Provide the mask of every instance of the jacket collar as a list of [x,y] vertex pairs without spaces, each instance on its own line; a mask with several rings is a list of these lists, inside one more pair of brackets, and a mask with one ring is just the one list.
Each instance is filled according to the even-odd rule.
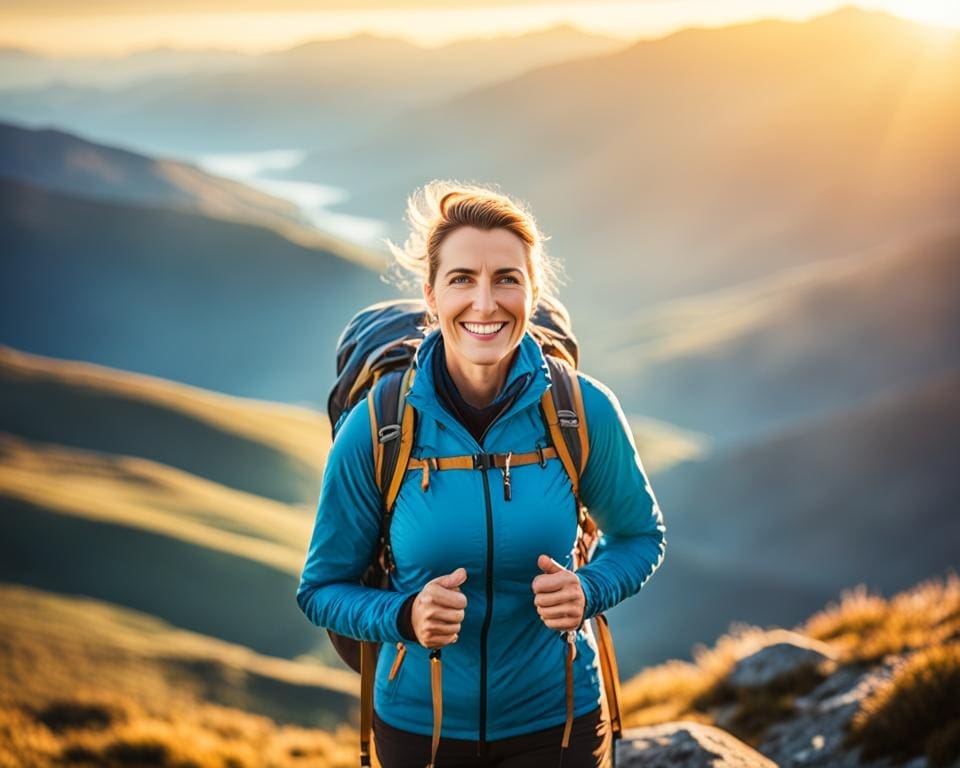
[[[549,385],[549,371],[540,346],[529,333],[525,333],[519,345],[519,351],[509,371],[503,387],[494,402],[501,400],[508,391],[516,385],[522,390],[509,409],[498,421],[502,421],[531,404],[538,401]],[[418,348],[414,360],[416,375],[407,399],[413,407],[422,413],[433,417],[448,425],[454,422],[465,434],[469,435],[466,430],[440,403],[433,376],[432,357],[442,336],[440,330],[436,329],[426,336]],[[526,384],[515,384],[522,379],[526,379]]]

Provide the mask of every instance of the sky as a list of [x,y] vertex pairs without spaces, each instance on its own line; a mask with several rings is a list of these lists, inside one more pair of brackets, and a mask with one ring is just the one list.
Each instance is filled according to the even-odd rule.
[[[850,3],[833,0],[627,0],[589,2],[545,0],[344,0],[166,0],[162,3],[140,0],[6,0],[0,6],[0,46],[22,48],[57,56],[90,55],[116,55],[149,48],[168,47],[185,49],[218,48],[254,53],[285,48],[310,40],[341,37],[364,32],[399,37],[424,45],[438,45],[463,37],[522,33],[568,22],[588,31],[630,39],[657,37],[688,26],[720,26],[763,18],[805,20]],[[860,0],[857,5],[936,25],[960,29],[960,0]]]

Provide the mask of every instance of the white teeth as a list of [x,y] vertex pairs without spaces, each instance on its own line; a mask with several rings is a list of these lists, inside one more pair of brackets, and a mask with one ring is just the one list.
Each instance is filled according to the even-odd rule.
[[463,323],[464,327],[471,332],[482,335],[487,335],[495,333],[501,329],[506,323],[501,322],[499,323],[482,324],[476,323]]

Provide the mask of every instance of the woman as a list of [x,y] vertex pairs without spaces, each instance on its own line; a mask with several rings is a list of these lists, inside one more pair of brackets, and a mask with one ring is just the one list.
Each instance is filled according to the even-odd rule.
[[[374,740],[383,767],[422,766],[431,760],[433,713],[430,652],[443,649],[442,720],[436,765],[544,766],[562,762],[564,768],[601,765],[608,749],[609,730],[602,718],[596,645],[583,622],[636,593],[660,564],[665,544],[662,517],[616,397],[595,380],[578,373],[589,430],[589,459],[580,479],[580,496],[605,534],[590,564],[571,570],[576,527],[571,481],[558,460],[513,467],[509,482],[496,467],[433,472],[427,484],[418,471],[407,472],[395,506],[390,535],[396,570],[388,591],[356,584],[377,546],[382,503],[374,478],[369,413],[362,403],[344,418],[328,459],[313,535],[298,593],[299,606],[313,623],[354,638],[384,643],[378,660],[374,696]],[[550,445],[539,403],[550,382],[542,351],[527,329],[538,298],[550,289],[550,268],[535,221],[517,202],[489,189],[434,181],[409,202],[411,234],[403,249],[390,245],[399,263],[419,276],[435,326],[417,350],[415,380],[406,400],[419,415],[412,456],[423,458],[492,454],[526,454]],[[575,642],[573,728],[561,759],[561,740],[566,718],[565,663],[568,637]]]

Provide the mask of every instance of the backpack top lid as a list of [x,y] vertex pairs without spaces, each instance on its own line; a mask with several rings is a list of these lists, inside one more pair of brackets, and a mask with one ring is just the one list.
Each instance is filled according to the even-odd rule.
[[[335,434],[342,414],[364,397],[377,378],[385,372],[408,367],[414,359],[417,349],[430,329],[429,313],[424,302],[418,299],[399,299],[377,303],[361,310],[349,322],[338,340],[336,352],[337,380],[328,397],[328,414]],[[568,312],[558,299],[544,297],[539,300],[532,316],[529,331],[546,354],[561,358],[576,368],[579,361],[579,346],[573,333]]]

